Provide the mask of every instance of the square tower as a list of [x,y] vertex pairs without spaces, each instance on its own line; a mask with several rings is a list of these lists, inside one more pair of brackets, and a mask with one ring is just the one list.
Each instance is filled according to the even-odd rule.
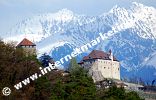
[[22,48],[26,54],[27,55],[35,55],[36,53],[36,44],[35,44],[29,40],[25,38],[15,47],[18,48]]

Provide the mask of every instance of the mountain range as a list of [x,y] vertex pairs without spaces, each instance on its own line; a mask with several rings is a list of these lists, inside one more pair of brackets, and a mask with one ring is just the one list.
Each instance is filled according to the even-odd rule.
[[107,39],[88,51],[77,57],[79,62],[85,54],[86,55],[94,49],[101,50],[107,52],[111,49],[116,57],[121,63],[121,75],[124,79],[124,77],[137,77],[141,78],[146,81],[150,81],[156,78],[156,9],[153,7],[149,7],[139,3],[133,2],[130,7],[126,8],[115,5],[109,12],[96,16],[79,15],[67,9],[63,9],[55,13],[48,13],[40,15],[35,16],[24,20],[16,25],[8,32],[1,37],[6,41],[10,40],[19,42],[25,37],[36,43],[38,52],[38,56],[42,56],[41,55],[46,52],[55,59],[53,60],[58,60],[63,57],[72,52],[74,48],[79,47],[85,44],[98,37],[100,33],[104,33]]

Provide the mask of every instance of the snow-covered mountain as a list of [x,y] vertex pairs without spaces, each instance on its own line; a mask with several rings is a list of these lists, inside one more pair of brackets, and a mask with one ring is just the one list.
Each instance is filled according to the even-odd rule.
[[[120,60],[122,68],[122,76],[129,77],[133,76],[142,77],[143,79],[150,80],[156,78],[156,18],[156,9],[152,7],[148,7],[142,4],[137,3],[133,2],[131,6],[127,9],[119,6],[114,6],[108,13],[104,13],[98,16],[94,16],[78,15],[67,9],[63,9],[55,13],[51,13],[35,16],[31,18],[24,20],[16,25],[13,29],[3,36],[4,40],[14,40],[19,42],[25,37],[35,42],[36,42],[38,50],[38,56],[45,52],[49,53],[56,60],[58,60],[71,52],[75,47],[79,47],[89,42],[99,36],[99,33],[104,33],[107,38],[106,40],[97,45],[94,49],[102,49],[105,51],[112,49],[115,56]],[[77,58],[83,58],[81,57],[87,53],[85,53]]]

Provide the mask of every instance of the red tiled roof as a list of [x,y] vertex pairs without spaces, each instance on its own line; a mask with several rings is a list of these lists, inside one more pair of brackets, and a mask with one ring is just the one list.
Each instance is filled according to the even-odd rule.
[[35,44],[28,40],[29,39],[24,38],[17,46],[17,47],[20,46],[37,46]]
[[[83,60],[96,59],[101,59],[108,60],[112,60],[109,58],[110,54],[111,53],[106,53],[102,51],[98,50],[94,50],[87,56],[83,57]],[[119,61],[114,57],[113,55],[113,60],[115,61]]]

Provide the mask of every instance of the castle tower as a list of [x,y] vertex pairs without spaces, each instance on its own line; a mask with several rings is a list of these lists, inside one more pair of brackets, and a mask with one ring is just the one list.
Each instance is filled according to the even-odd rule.
[[110,56],[108,57],[112,60],[110,61],[113,61],[113,54],[110,48],[109,52]]
[[111,75],[111,78],[113,78],[113,55],[111,49],[109,51],[109,57],[111,61],[110,63],[111,63],[110,67],[111,69],[111,73],[110,71]]
[[18,48],[22,48],[27,55],[35,55],[36,53],[36,44],[33,43],[29,40],[25,38],[15,47]]

